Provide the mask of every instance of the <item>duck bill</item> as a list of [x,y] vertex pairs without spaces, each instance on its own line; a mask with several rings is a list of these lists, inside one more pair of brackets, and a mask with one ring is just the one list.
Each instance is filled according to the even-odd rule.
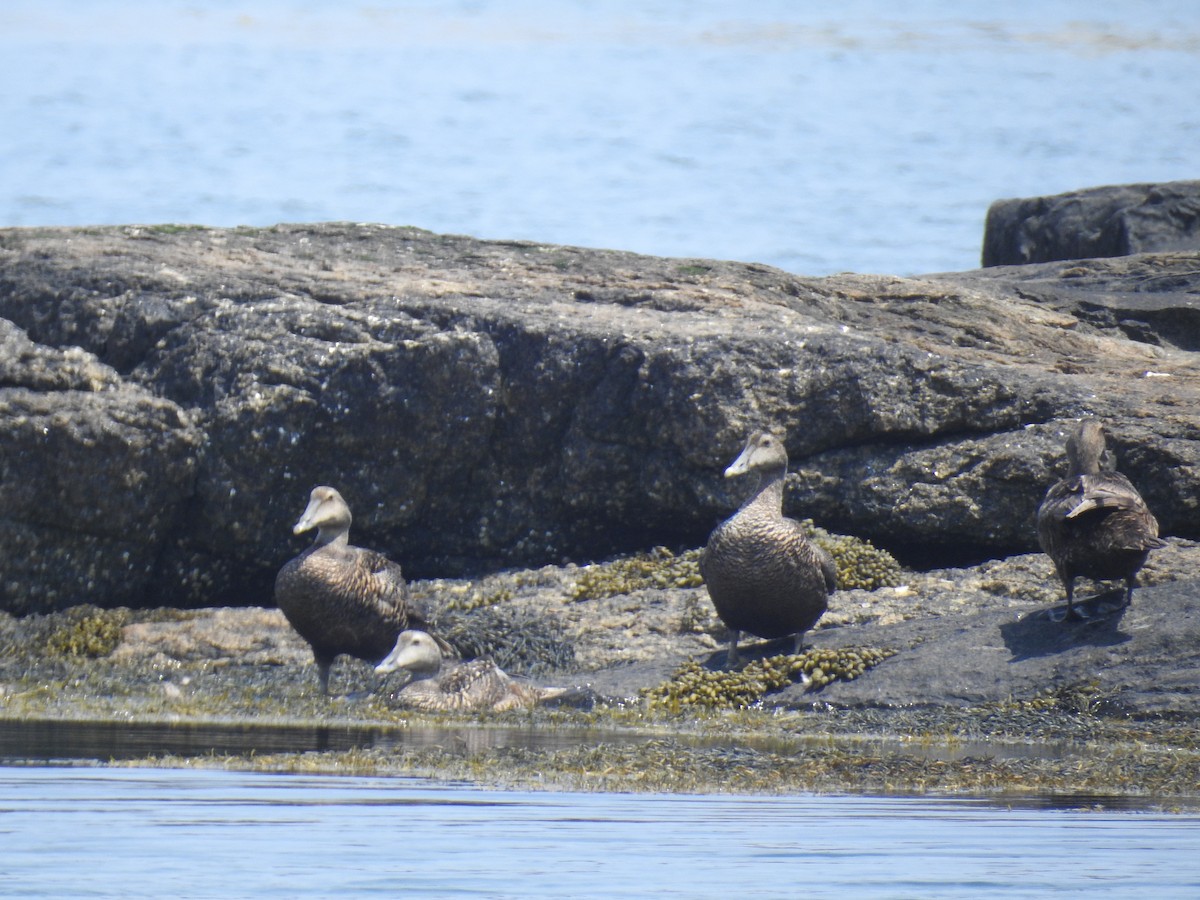
[[746,474],[749,470],[749,463],[752,452],[752,447],[748,445],[735,460],[725,470],[723,475],[727,478],[735,477]]
[[422,660],[422,656],[419,650],[411,646],[398,646],[379,664],[375,668],[376,674],[386,674],[401,669],[408,669],[412,667],[419,667]]
[[315,519],[318,511],[323,501],[313,497],[310,501],[301,517],[296,523],[293,528],[293,533],[298,535],[315,527]]

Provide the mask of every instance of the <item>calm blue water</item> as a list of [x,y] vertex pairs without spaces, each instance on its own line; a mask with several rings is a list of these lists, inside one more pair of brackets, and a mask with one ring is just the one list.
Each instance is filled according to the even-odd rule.
[[283,221],[350,220],[416,225],[440,232],[763,262],[810,275],[846,270],[906,274],[976,267],[989,202],[1111,183],[1200,178],[1200,17],[1194,0],[1011,0],[1007,3],[856,0],[837,2],[697,0],[421,0],[351,3],[287,0],[4,0],[0,19],[0,225],[187,223],[267,225]]
[[972,801],[799,796],[789,798],[496,792],[395,778],[325,777],[208,771],[45,768],[0,768],[0,891],[6,896],[79,897],[185,897],[474,896],[500,898],[653,896],[898,898],[1055,896],[1189,898],[1200,896],[1200,816],[1143,813],[1008,809]]

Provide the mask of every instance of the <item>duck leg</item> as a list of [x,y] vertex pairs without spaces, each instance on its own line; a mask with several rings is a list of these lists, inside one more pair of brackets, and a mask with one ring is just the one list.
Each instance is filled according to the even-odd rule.
[[1126,588],[1124,606],[1125,607],[1131,606],[1133,593],[1136,584],[1136,573],[1132,573],[1126,577]]
[[320,689],[323,696],[329,697],[329,687],[330,673],[333,662],[333,658],[326,658],[318,657],[314,654],[316,664],[318,668],[318,676]]
[[729,648],[727,655],[726,668],[731,669],[735,667],[740,662],[740,658],[738,650],[738,644],[740,637],[740,630],[732,630],[730,633]]
[[1074,602],[1074,577],[1064,577],[1063,581],[1065,589],[1067,604],[1067,609],[1064,618],[1068,620],[1082,621],[1087,619],[1088,615],[1081,609],[1075,607]]

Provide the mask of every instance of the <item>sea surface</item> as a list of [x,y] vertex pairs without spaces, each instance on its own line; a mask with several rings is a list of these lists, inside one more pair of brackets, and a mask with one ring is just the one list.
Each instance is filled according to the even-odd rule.
[[0,893],[7,897],[107,897],[120,898],[404,896],[513,898],[730,897],[897,898],[985,897],[1192,898],[1200,896],[1200,817],[1188,814],[1056,808],[963,799],[506,792],[406,779],[133,768],[0,767]]
[[716,0],[370,0],[3,0],[0,20],[0,226],[178,223],[227,226],[327,220],[370,221],[476,236],[760,262],[809,275],[848,271],[906,274],[977,267],[985,214],[991,201],[1110,184],[1200,178],[1200,15],[1194,0],[1011,0],[1007,2]]

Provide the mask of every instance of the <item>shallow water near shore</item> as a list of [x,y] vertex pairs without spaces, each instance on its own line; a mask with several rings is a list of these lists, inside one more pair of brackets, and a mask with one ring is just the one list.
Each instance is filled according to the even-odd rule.
[[[223,756],[253,757],[268,754],[320,754],[358,750],[439,749],[449,754],[466,755],[488,750],[556,750],[583,746],[634,744],[654,740],[658,732],[610,727],[547,728],[534,725],[437,724],[384,726],[346,722],[333,724],[184,721],[175,722],[54,719],[11,719],[0,722],[0,765],[81,761],[107,762],[162,757],[189,758]],[[991,758],[1070,757],[1088,751],[1063,743],[966,740],[910,743],[891,738],[856,735],[837,738],[846,746],[875,753],[901,751],[916,757],[952,761],[984,756]],[[698,746],[730,748],[745,747],[784,753],[806,744],[827,746],[835,740],[828,736],[720,736],[675,734],[673,738]]]
[[[466,782],[391,775],[334,774],[339,750],[423,748],[446,757],[498,748],[513,751],[652,740],[636,730],[457,724],[381,727],[352,724],[134,723],[42,720],[0,724],[0,872],[9,896],[279,896],[382,895],[536,897],[795,895],[801,884],[811,896],[895,897],[1088,895],[1185,897],[1200,889],[1200,805],[1136,796],[1038,795],[934,798],[798,793],[792,795],[576,792],[484,789]],[[907,750],[966,763],[975,755],[1078,754],[1078,747],[966,741]],[[258,753],[294,754],[292,771],[239,771],[216,754],[239,754],[248,762]],[[856,738],[858,752],[875,754],[899,741]],[[694,735],[695,742],[746,747],[748,738]],[[136,760],[171,756],[170,767],[146,768]],[[132,759],[130,767],[101,764]]]
[[1200,817],[1188,814],[1042,809],[987,801],[821,796],[648,795],[497,791],[404,778],[291,775],[203,770],[116,769],[31,766],[0,768],[0,831],[4,852],[0,865],[6,895],[125,897],[398,895],[515,897],[734,896],[749,892],[762,896],[935,897],[968,896],[1040,897],[1057,895],[1186,897],[1200,892]]

